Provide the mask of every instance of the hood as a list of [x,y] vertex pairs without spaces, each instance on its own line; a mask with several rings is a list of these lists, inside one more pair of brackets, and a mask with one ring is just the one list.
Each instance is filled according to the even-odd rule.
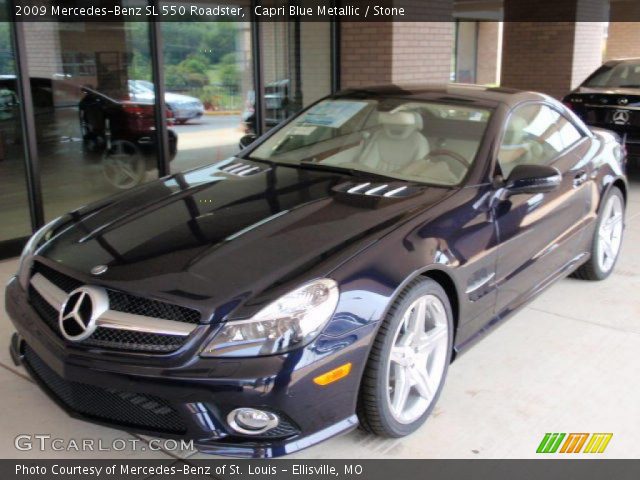
[[[71,213],[71,221],[57,230],[52,239],[41,248],[37,255],[57,264],[60,270],[83,280],[155,298],[190,304],[202,309],[219,307],[226,301],[247,298],[287,279],[297,279],[319,265],[328,265],[346,247],[365,248],[386,230],[405,220],[417,210],[437,202],[451,193],[451,189],[417,186],[405,189],[410,195],[395,198],[346,192],[351,184],[373,181],[333,172],[272,165],[233,158],[216,164],[164,178]],[[108,265],[108,271],[96,278],[89,272],[96,265]]]

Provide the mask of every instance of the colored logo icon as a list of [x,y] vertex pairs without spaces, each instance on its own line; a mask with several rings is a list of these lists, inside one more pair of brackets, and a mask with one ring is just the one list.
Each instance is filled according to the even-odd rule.
[[549,454],[560,453],[588,453],[590,454],[603,453],[607,447],[614,433],[568,433],[545,433],[545,434],[535,453]]

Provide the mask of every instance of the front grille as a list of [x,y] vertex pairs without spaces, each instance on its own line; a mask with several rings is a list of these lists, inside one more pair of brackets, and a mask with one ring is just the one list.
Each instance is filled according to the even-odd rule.
[[[90,337],[78,344],[109,349],[158,353],[169,353],[177,350],[188,340],[187,336],[161,334],[99,327]],[[110,304],[109,308],[116,311],[165,319],[195,324],[199,323],[200,315],[198,311],[191,309],[158,301],[143,298],[113,290],[107,290]],[[59,312],[52,307],[34,288],[30,286],[29,291],[30,303],[45,323],[61,338],[58,322]],[[39,273],[63,290],[68,293],[84,284],[41,263],[37,263],[34,267],[34,273]]]
[[177,350],[185,343],[186,337],[177,335],[169,335],[114,329],[110,328],[98,327],[91,337],[84,341],[83,344],[106,348],[165,353]]
[[[90,337],[79,344],[111,349],[163,353],[167,353],[177,350],[188,340],[186,336],[169,335],[114,329],[102,327],[98,327]],[[30,303],[45,323],[55,333],[61,338],[58,322],[58,313],[32,286],[29,290]]]
[[57,310],[50,305],[33,287],[29,287],[29,299],[32,306],[41,318],[55,333],[59,334],[58,319],[59,314]]
[[200,322],[200,314],[197,310],[136,296],[113,290],[107,290],[109,301],[110,309],[127,313],[147,316],[188,323],[197,324]]
[[[114,290],[107,289],[110,303],[110,309],[121,312],[147,316],[164,319],[196,324],[200,322],[201,315],[197,310],[155,300],[145,298]],[[83,283],[41,263],[37,262],[34,266],[34,273],[40,273],[41,274],[61,289],[68,293],[83,285]]]
[[184,434],[187,429],[181,416],[169,402],[156,396],[140,393],[127,392],[80,383],[65,380],[44,363],[30,347],[25,346],[25,360],[34,376],[38,379],[68,408],[90,418],[114,424],[124,428],[131,427],[176,434]]

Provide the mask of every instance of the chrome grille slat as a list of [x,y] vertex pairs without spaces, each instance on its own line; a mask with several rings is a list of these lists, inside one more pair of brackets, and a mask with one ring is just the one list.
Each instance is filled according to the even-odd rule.
[[36,273],[31,279],[31,285],[43,298],[52,307],[58,311],[60,311],[68,295],[65,291],[59,288],[40,273]]
[[[96,325],[100,327],[134,331],[167,335],[173,335],[188,336],[198,325],[183,322],[139,315],[111,310],[109,309],[96,319]],[[36,273],[31,280],[31,284],[36,291],[55,309],[59,311],[69,295],[59,288],[40,273]]]
[[171,335],[188,336],[198,326],[193,324],[189,324],[182,322],[167,320],[120,312],[112,310],[108,310],[100,317],[96,321],[97,326],[106,328],[135,331],[149,333],[154,333],[166,335]]

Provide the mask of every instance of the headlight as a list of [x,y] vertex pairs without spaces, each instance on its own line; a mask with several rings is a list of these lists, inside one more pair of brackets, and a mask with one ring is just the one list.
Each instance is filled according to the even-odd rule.
[[43,241],[48,240],[47,236],[52,230],[55,225],[59,222],[62,217],[58,217],[45,225],[33,234],[27,243],[22,252],[19,262],[18,270],[17,274],[19,282],[23,289],[27,289],[31,269],[33,262],[33,255]]
[[201,353],[205,356],[224,356],[229,357],[269,355],[288,351],[305,345],[318,335],[333,314],[337,305],[339,295],[337,283],[330,279],[320,279],[308,283],[284,295],[261,310],[249,320],[231,321],[226,323]]

